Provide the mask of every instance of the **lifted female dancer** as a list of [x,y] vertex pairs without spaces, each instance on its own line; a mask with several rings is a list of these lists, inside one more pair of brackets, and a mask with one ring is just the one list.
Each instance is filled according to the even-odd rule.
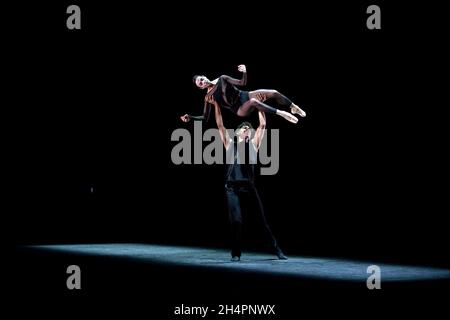
[[[247,81],[246,65],[239,65],[238,70],[243,73],[243,78],[239,80],[223,75],[211,82],[207,77],[200,75],[194,76],[193,80],[197,87],[201,89],[207,89],[207,93],[205,97],[204,111],[202,116],[194,116],[186,114],[181,117],[182,121],[187,122],[192,119],[197,120],[208,120],[211,108],[210,104],[229,109],[238,116],[243,117],[249,116],[255,109],[263,112],[276,114],[293,123],[297,123],[298,119],[292,114],[297,114],[302,117],[306,117],[306,113],[289,99],[277,91],[273,90],[262,89],[253,91],[241,91],[234,86],[245,86]],[[291,113],[270,106],[263,102],[267,100],[272,98],[281,106],[289,109]]]

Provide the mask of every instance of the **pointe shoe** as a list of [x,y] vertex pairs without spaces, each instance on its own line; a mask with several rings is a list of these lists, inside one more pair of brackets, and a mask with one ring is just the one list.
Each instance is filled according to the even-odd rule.
[[292,104],[291,107],[291,113],[293,114],[297,114],[302,117],[305,117],[306,115],[305,110],[304,112],[301,108],[294,104]]
[[293,115],[287,112],[283,111],[282,111],[280,112],[279,113],[280,117],[281,116],[290,122],[296,124],[298,121],[298,119]]

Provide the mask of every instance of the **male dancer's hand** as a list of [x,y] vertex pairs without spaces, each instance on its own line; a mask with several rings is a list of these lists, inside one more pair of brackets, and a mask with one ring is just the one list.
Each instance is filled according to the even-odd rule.
[[186,114],[180,117],[180,119],[184,122],[189,122],[191,120],[191,116],[188,114]]
[[246,73],[246,66],[242,64],[238,66],[238,71],[241,72]]

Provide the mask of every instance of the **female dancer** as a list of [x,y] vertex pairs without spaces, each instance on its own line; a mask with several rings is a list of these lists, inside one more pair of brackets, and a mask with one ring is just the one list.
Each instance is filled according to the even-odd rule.
[[[292,114],[297,114],[303,117],[307,116],[305,112],[286,97],[277,91],[273,90],[262,89],[253,91],[241,91],[234,86],[245,86],[247,81],[246,65],[239,65],[237,70],[243,73],[243,78],[239,80],[223,75],[211,82],[207,77],[199,75],[194,76],[193,80],[197,87],[201,89],[207,89],[207,93],[205,97],[204,111],[202,116],[194,116],[186,114],[181,117],[182,121],[187,122],[192,119],[197,120],[208,120],[211,108],[211,104],[215,106],[229,109],[238,116],[243,117],[249,116],[255,109],[263,112],[276,114],[293,123],[297,123],[298,119]],[[281,106],[289,109],[291,113],[270,106],[264,103],[266,100],[272,98]]]

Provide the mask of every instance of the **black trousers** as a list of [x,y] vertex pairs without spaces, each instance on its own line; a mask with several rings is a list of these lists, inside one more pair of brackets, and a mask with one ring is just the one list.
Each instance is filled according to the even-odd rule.
[[264,211],[261,199],[253,183],[249,182],[227,182],[225,186],[226,195],[231,226],[232,246],[232,250],[231,255],[241,257],[242,235],[242,212],[241,203],[244,197],[248,200],[255,200],[259,217],[263,225],[264,230],[270,246],[276,253],[279,249],[277,242],[267,222]]

